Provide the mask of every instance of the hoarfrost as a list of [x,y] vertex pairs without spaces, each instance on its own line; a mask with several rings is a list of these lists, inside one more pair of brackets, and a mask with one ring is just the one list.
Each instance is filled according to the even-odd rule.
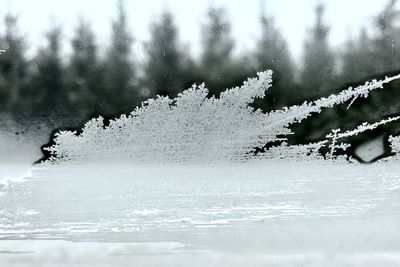
[[[258,72],[258,77],[249,79],[240,87],[234,88],[221,93],[220,98],[208,97],[208,90],[204,84],[193,87],[183,92],[173,99],[159,96],[154,99],[149,99],[127,116],[123,115],[119,118],[110,121],[109,125],[105,126],[103,117],[93,119],[86,123],[80,133],[68,131],[62,131],[56,134],[53,145],[45,149],[52,154],[50,162],[76,161],[81,162],[102,160],[107,161],[178,162],[206,162],[224,160],[244,160],[255,156],[250,152],[257,147],[261,147],[270,142],[285,140],[285,136],[292,134],[289,125],[300,122],[314,113],[319,113],[323,108],[330,107],[352,100],[350,105],[359,97],[367,97],[370,91],[381,88],[387,83],[400,78],[400,75],[378,81],[372,81],[356,88],[351,87],[336,95],[266,113],[248,106],[257,98],[263,98],[272,83],[272,71]],[[317,144],[290,146],[284,143],[267,151],[262,157],[271,158],[290,158],[307,160],[321,157],[318,151],[327,142],[322,142]]]
[[332,133],[326,136],[327,140],[320,143],[322,145],[326,145],[329,141],[328,142],[329,138],[331,140],[329,146],[330,152],[329,156],[331,157],[329,158],[334,158],[334,154],[337,149],[344,150],[346,150],[349,146],[350,148],[350,144],[342,143],[338,143],[338,140],[344,138],[355,136],[366,131],[373,130],[382,125],[384,125],[388,123],[400,120],[400,116],[395,116],[397,117],[389,117],[391,118],[381,120],[381,121],[370,124],[366,122],[365,122],[360,125],[355,129],[340,133],[341,129],[336,129],[332,130]]
[[392,152],[394,155],[390,157],[384,159],[381,161],[399,161],[400,159],[400,136],[390,136],[389,139],[389,141]]
[[389,138],[390,144],[392,151],[393,152],[397,154],[400,153],[400,136],[390,136]]

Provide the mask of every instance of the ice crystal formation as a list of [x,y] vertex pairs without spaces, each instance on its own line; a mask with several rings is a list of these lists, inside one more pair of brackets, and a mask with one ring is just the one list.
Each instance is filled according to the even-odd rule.
[[389,162],[393,161],[398,162],[400,159],[400,136],[390,136],[388,140],[390,145],[391,151],[393,155],[393,156],[388,157],[381,160],[379,161],[384,161]]
[[400,136],[391,136],[389,139],[392,151],[392,152],[396,153],[400,153]]
[[[290,125],[301,121],[314,113],[320,112],[322,108],[330,107],[350,101],[349,107],[359,97],[367,97],[371,90],[382,88],[384,84],[400,78],[400,75],[382,80],[369,82],[356,88],[351,87],[336,95],[266,113],[260,110],[256,110],[249,106],[257,98],[263,98],[272,83],[272,71],[259,72],[258,77],[249,79],[240,87],[227,90],[218,97],[208,97],[208,90],[204,84],[193,87],[183,92],[173,99],[159,96],[154,99],[149,99],[127,116],[123,115],[105,125],[102,117],[93,119],[86,123],[81,132],[63,131],[56,133],[53,146],[45,148],[52,154],[50,162],[75,161],[92,161],[103,160],[155,162],[202,162],[224,160],[243,160],[253,156],[253,149],[278,140],[285,140],[285,136],[291,134]],[[263,156],[267,158],[320,158],[319,148],[328,142],[322,142],[317,144],[289,146],[285,143],[267,151]]]
[[[334,155],[335,150],[339,149],[344,150],[346,150],[350,145],[351,144],[342,143],[338,143],[338,140],[341,139],[357,135],[366,131],[372,130],[375,129],[380,126],[388,123],[400,120],[400,116],[395,116],[397,117],[391,117],[372,124],[365,122],[357,127],[356,129],[347,131],[342,133],[341,134],[341,129],[338,129],[332,130],[332,133],[326,136],[327,140],[319,143],[323,145],[327,144],[329,139],[331,140],[329,145],[330,151],[330,156],[333,157]],[[399,150],[393,149],[396,153],[400,151]],[[391,137],[392,138],[388,141],[395,139]],[[393,148],[393,144],[392,147]]]

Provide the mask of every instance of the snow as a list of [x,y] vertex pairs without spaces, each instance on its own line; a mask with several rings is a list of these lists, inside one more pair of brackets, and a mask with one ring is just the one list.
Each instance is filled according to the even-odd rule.
[[0,173],[0,194],[4,193],[5,189],[6,189],[11,185],[17,183],[21,183],[26,179],[24,178],[29,177],[32,175],[29,169],[29,165],[23,164],[17,164],[15,163],[11,164],[7,164],[3,163],[1,164]]
[[28,266],[64,266],[75,263],[84,266],[108,266],[115,261],[126,267],[134,261],[139,266],[157,265],[170,266],[200,266],[230,262],[232,266],[241,266],[245,263],[255,266],[289,266],[298,265],[325,266],[329,265],[352,266],[359,264],[394,266],[400,263],[400,234],[398,230],[400,197],[400,167],[395,161],[364,165],[324,161],[302,162],[259,159],[241,163],[195,164],[62,164],[58,165],[42,164],[31,169],[32,175],[3,189],[0,199],[0,265]]
[[78,243],[54,241],[12,241],[0,242],[0,263],[5,266],[51,267],[56,266],[64,267],[71,266],[80,266],[84,267],[93,266],[107,267],[112,266],[126,267],[169,266],[173,267],[188,266],[198,267],[209,266],[230,266],[234,267],[251,266],[286,266],[290,267],[295,266],[337,266],[346,267],[363,266],[367,267],[384,266],[392,267],[400,265],[399,255],[395,253],[364,253],[354,254],[350,253],[332,254],[326,254],[315,252],[304,254],[285,254],[237,252],[213,253],[206,250],[191,251],[180,247],[180,244],[167,242],[159,243],[142,242],[138,243],[96,243],[90,242]]

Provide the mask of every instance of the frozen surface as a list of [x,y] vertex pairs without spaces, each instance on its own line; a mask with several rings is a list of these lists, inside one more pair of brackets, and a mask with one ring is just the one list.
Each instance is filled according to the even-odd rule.
[[42,157],[40,147],[37,143],[31,142],[25,140],[21,141],[18,138],[7,133],[5,133],[0,130],[0,163],[5,164],[14,165],[23,164],[28,167],[33,162]]
[[324,162],[288,162],[259,160],[242,163],[230,163],[214,165],[121,165],[43,165],[36,167],[21,181],[2,187],[0,197],[0,266],[68,266],[73,263],[83,266],[109,266],[116,262],[121,266],[147,266],[151,265],[180,266],[205,266],[210,264],[236,266],[243,266],[249,263],[253,266],[346,266],[400,266],[400,165],[388,162],[371,165],[343,164]]

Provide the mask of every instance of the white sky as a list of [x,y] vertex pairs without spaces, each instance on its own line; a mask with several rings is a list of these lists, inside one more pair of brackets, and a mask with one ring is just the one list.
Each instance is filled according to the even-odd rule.
[[[237,41],[237,46],[239,53],[243,49],[252,48],[258,35],[259,30],[260,0],[206,0],[200,1],[178,0],[125,0],[129,19],[129,26],[132,31],[137,42],[134,49],[137,54],[143,54],[143,42],[149,38],[149,25],[163,10],[167,9],[174,13],[176,22],[180,31],[180,39],[189,46],[191,51],[195,53],[199,51],[200,25],[205,19],[206,9],[210,4],[226,8],[233,27],[233,34]],[[19,24],[22,31],[33,45],[29,51],[34,52],[38,44],[42,44],[44,39],[44,32],[52,25],[63,25],[64,41],[69,40],[80,15],[90,21],[97,36],[97,42],[103,46],[108,45],[111,28],[111,20],[116,14],[116,5],[115,0],[0,0],[0,16],[10,9],[19,16]],[[357,34],[361,26],[370,26],[375,15],[382,10],[387,1],[383,0],[330,0],[325,2],[327,6],[325,21],[331,26],[331,42],[336,47],[343,43],[350,34]],[[318,0],[266,0],[266,13],[275,17],[276,24],[282,31],[289,44],[293,54],[298,58],[302,50],[306,29],[312,26],[314,21],[314,8]],[[65,42],[65,51],[69,50],[69,43]]]

